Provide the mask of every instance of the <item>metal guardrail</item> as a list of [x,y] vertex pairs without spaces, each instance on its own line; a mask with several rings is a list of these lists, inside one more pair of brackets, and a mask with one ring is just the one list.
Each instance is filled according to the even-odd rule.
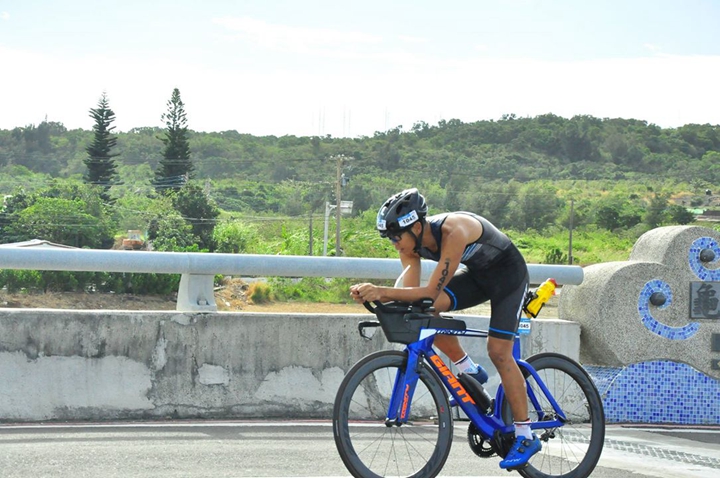
[[[251,277],[337,277],[367,279],[395,279],[402,273],[399,259],[237,254],[129,251],[35,247],[0,247],[0,269],[11,269],[145,273],[173,273],[182,275],[178,293],[177,311],[217,311],[213,290],[214,276],[218,274]],[[583,270],[578,266],[546,265],[528,264],[531,284],[538,284],[550,277],[554,277],[559,284],[580,284],[583,279]],[[427,280],[436,266],[435,262],[423,261],[422,279]]]

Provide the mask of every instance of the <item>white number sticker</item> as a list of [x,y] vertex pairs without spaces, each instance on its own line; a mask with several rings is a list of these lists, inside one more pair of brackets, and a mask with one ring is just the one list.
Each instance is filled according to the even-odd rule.
[[398,219],[398,223],[400,227],[405,227],[411,225],[416,222],[418,221],[418,217],[417,212],[414,210],[409,213],[399,218]]
[[525,318],[521,318],[519,323],[518,332],[520,334],[529,334],[531,330],[531,322],[529,319]]

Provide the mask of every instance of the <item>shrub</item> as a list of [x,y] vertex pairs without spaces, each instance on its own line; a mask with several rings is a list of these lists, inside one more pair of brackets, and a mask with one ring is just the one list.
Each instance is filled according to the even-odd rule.
[[31,270],[11,270],[5,269],[0,272],[0,287],[6,287],[8,291],[12,293],[27,289],[44,289],[42,282],[41,271]]
[[253,303],[258,304],[263,304],[268,303],[274,300],[274,295],[272,289],[270,285],[264,282],[255,282],[250,285],[249,290],[248,296]]
[[568,260],[567,254],[563,253],[559,248],[552,248],[545,256],[545,264],[567,264]]

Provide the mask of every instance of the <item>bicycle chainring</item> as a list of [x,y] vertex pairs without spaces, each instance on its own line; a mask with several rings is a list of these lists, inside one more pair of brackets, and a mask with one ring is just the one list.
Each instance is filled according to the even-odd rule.
[[478,456],[484,458],[489,458],[496,455],[496,451],[488,440],[484,439],[475,425],[471,422],[468,428],[467,436],[470,448]]

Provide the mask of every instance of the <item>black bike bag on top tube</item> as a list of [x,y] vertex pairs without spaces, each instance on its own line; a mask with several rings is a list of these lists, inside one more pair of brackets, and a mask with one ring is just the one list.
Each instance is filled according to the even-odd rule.
[[389,342],[408,344],[419,340],[420,330],[429,328],[438,329],[447,329],[461,331],[467,330],[464,322],[460,320],[443,318],[437,317],[422,313],[383,313],[379,317],[382,328]]

